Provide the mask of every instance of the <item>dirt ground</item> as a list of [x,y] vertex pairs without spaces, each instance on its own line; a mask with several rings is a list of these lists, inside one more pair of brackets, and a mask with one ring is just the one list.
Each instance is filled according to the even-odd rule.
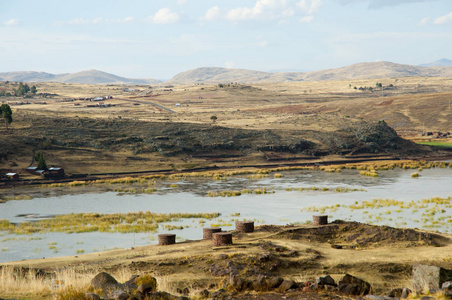
[[[281,277],[300,283],[314,281],[316,277],[329,274],[337,281],[343,274],[347,273],[371,283],[373,294],[385,295],[395,288],[411,287],[411,269],[414,264],[440,265],[445,268],[452,268],[452,244],[450,235],[425,232],[408,229],[396,229],[385,226],[376,226],[353,222],[336,221],[328,225],[320,226],[307,225],[297,226],[257,226],[254,233],[240,233],[233,230],[233,245],[228,246],[214,247],[211,240],[190,241],[164,246],[156,245],[67,257],[22,261],[5,264],[20,267],[41,269],[47,273],[63,268],[71,268],[83,270],[94,269],[108,272],[122,268],[126,268],[138,274],[158,274],[166,277],[174,290],[189,288],[191,296],[204,289],[212,291],[222,288],[231,272],[243,278],[250,279],[260,275]],[[299,299],[316,298],[320,294],[293,290],[286,294],[259,296],[239,293],[243,299],[271,299],[276,296],[291,299],[291,293]]]

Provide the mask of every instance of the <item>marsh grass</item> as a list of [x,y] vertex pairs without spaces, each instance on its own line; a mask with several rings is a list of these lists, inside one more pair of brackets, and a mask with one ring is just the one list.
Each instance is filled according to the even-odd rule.
[[274,189],[272,188],[268,189],[268,188],[263,187],[261,188],[257,188],[252,190],[250,189],[245,189],[238,191],[239,190],[234,190],[214,191],[209,191],[207,194],[208,197],[235,197],[240,196],[243,194],[253,194],[258,195],[275,193]]
[[360,188],[356,188],[338,187],[334,188],[322,187],[311,186],[313,187],[306,187],[288,188],[284,189],[287,191],[298,191],[303,192],[310,191],[329,192],[341,193],[358,192],[367,192],[367,190]]
[[6,220],[0,220],[0,231],[5,231],[16,234],[26,234],[53,232],[76,233],[92,232],[125,233],[156,232],[160,223],[173,222],[181,219],[196,218],[212,219],[218,217],[220,213],[177,213],[163,214],[153,213],[148,211],[144,212],[140,211],[141,212],[121,214],[123,213],[109,214],[87,213],[60,215],[52,219],[45,219],[34,222],[13,224]]
[[[352,212],[362,210],[362,214],[367,216],[369,223],[378,223],[382,222],[400,220],[396,222],[396,226],[404,226],[408,224],[404,221],[409,218],[400,216],[404,211],[408,211],[412,214],[417,213],[413,218],[413,223],[420,223],[423,228],[441,228],[446,229],[452,227],[452,217],[446,213],[452,208],[451,197],[446,198],[435,197],[424,200],[405,202],[392,199],[374,199],[371,201],[363,201],[360,203],[356,202],[350,205],[335,205],[318,207],[314,206],[304,208],[301,210],[305,212],[332,213],[336,212],[340,209],[344,210],[348,209]],[[369,210],[373,210],[375,213],[369,213]],[[384,217],[386,216],[392,216],[394,217]]]

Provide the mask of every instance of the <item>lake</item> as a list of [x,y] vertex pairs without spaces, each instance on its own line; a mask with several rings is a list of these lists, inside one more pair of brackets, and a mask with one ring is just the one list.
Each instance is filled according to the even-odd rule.
[[[412,170],[397,169],[384,171],[379,171],[379,177],[361,176],[358,171],[345,169],[338,173],[331,173],[320,171],[291,171],[281,172],[282,178],[274,178],[272,173],[269,177],[251,179],[246,176],[236,176],[221,180],[213,180],[209,178],[190,178],[178,181],[158,181],[155,186],[157,191],[151,194],[131,194],[114,192],[90,193],[9,201],[0,205],[0,219],[6,219],[13,223],[38,221],[42,218],[63,214],[78,213],[99,213],[103,214],[148,211],[159,213],[180,213],[218,212],[222,215],[212,220],[186,219],[175,222],[159,224],[158,233],[104,233],[100,232],[80,233],[47,233],[24,235],[18,235],[0,231],[0,262],[49,257],[74,255],[157,243],[157,235],[161,233],[176,233],[178,241],[202,238],[202,227],[221,226],[223,230],[233,230],[235,220],[255,220],[255,225],[268,224],[281,225],[310,222],[314,214],[329,214],[329,220],[342,219],[391,226],[421,228],[446,232],[452,232],[452,210],[449,201],[421,201],[435,197],[447,198],[452,196],[452,168],[423,169],[419,178],[411,178]],[[208,197],[206,193],[229,190],[256,189],[264,187],[273,192],[265,194],[244,194],[234,197]],[[164,225],[179,225],[186,228],[178,230],[166,230]],[[334,192],[337,187],[358,190],[349,192]],[[328,191],[321,190],[328,187]]]

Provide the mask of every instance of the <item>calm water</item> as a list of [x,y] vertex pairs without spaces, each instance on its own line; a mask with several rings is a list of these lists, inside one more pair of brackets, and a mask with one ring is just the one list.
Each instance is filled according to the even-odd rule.
[[[154,194],[121,195],[111,192],[96,194],[67,195],[59,197],[37,198],[32,200],[10,201],[0,205],[0,219],[7,219],[13,222],[27,222],[50,216],[61,214],[94,212],[105,213],[148,211],[159,213],[197,212],[219,212],[222,216],[211,221],[207,220],[204,226],[209,227],[213,224],[221,224],[224,230],[234,229],[233,222],[238,219],[255,220],[256,225],[265,224],[285,225],[291,223],[304,223],[312,219],[313,212],[301,211],[309,207],[341,205],[336,211],[326,211],[331,220],[342,219],[405,227],[422,227],[430,224],[419,223],[426,211],[401,210],[397,207],[365,210],[351,210],[346,206],[374,199],[393,199],[406,202],[415,201],[435,197],[452,197],[452,168],[435,168],[422,170],[420,178],[411,178],[412,170],[400,170],[380,171],[378,178],[362,176],[355,170],[344,170],[340,173],[325,173],[321,171],[299,171],[283,172],[284,178],[248,179],[244,177],[234,177],[224,181],[216,181],[196,178],[179,182],[177,188],[171,189],[169,185],[176,182],[158,182],[158,191]],[[157,243],[157,234],[170,232],[162,229],[157,233],[124,234],[102,233],[89,233],[73,234],[55,233],[24,235],[15,235],[0,231],[0,262],[47,257],[75,255],[81,252],[87,253]],[[186,225],[190,228],[170,231],[177,235],[178,240],[202,238],[202,226],[197,218],[179,221],[176,225]],[[254,189],[260,187],[273,188],[276,193],[260,195],[246,194],[237,197],[206,197],[207,191]],[[341,193],[314,191],[287,191],[286,188],[313,187],[311,186],[332,188],[339,187],[365,189],[366,192]],[[443,211],[432,218],[447,220],[452,213],[450,208],[442,206]],[[452,219],[449,225],[435,225],[434,231],[452,232]],[[18,217],[25,214],[29,217]],[[166,224],[160,224],[161,229]]]

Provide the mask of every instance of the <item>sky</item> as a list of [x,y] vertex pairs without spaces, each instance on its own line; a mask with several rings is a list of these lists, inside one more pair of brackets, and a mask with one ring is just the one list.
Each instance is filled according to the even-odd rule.
[[216,67],[239,68],[264,71],[281,70],[318,70],[341,67],[362,62],[388,61],[414,65],[431,62],[443,58],[452,59],[452,0],[151,0],[0,0],[0,72],[21,71],[39,71],[57,74],[95,69],[130,78],[169,79],[178,73],[200,67]]

